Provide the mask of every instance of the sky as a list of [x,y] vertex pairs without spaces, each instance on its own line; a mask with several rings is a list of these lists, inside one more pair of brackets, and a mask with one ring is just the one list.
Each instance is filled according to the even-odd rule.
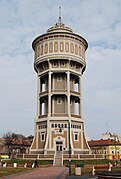
[[34,70],[33,66],[34,58],[33,59],[34,53],[31,46],[33,40],[55,24],[58,20],[58,10],[60,5],[62,8],[62,20],[65,25],[73,29],[74,32],[79,34],[85,38],[88,42],[88,48],[86,52],[86,70],[83,75],[82,80],[83,116],[84,114],[85,128],[86,135],[91,139],[100,139],[102,133],[109,132],[121,135],[121,87],[121,0],[52,0],[0,0],[0,136],[1,136],[8,132],[11,132],[23,134],[27,136],[34,134],[34,124],[37,108],[37,75]]

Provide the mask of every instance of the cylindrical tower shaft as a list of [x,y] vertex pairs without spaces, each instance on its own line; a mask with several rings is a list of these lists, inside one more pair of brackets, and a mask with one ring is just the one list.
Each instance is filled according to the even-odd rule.
[[82,102],[81,81],[82,75],[85,70],[86,65],[85,58],[85,52],[88,46],[87,42],[84,38],[79,35],[74,33],[70,28],[66,27],[63,23],[59,21],[56,25],[47,30],[45,34],[41,35],[34,40],[32,44],[33,50],[35,51],[34,66],[36,72],[38,76],[38,103],[36,121],[36,127],[34,139],[31,148],[31,153],[44,154],[52,154],[57,156],[59,151],[63,156],[70,153],[69,146],[71,146],[71,154],[84,154],[90,152],[85,138],[84,129],[84,121],[82,115]]

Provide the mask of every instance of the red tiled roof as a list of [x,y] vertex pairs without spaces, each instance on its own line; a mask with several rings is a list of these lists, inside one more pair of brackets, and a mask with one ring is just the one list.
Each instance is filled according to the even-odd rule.
[[101,146],[104,145],[102,146],[116,145],[121,145],[121,143],[118,141],[116,141],[112,139],[104,139],[106,140],[101,139],[99,140],[94,140],[88,141],[89,146],[92,147],[97,146]]

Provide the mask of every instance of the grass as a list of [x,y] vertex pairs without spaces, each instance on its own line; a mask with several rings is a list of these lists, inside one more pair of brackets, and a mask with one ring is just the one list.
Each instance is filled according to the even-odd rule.
[[[16,163],[25,165],[23,164],[28,163],[30,162],[33,163],[35,162],[35,160],[31,160],[17,159],[12,159],[10,160],[5,160],[3,161],[8,163],[6,164],[11,164]],[[41,165],[53,164],[53,161],[51,160],[38,160],[38,164]]]
[[32,170],[32,168],[2,168],[1,166],[0,171],[0,178],[4,177],[2,176],[7,176],[12,174],[16,174],[16,173],[25,171]]
[[[104,164],[108,164],[109,162],[113,162],[111,160],[103,159],[96,159],[98,160],[92,159],[94,160],[72,160],[71,163],[72,165],[76,165],[80,163],[83,163],[85,165],[93,165]],[[66,160],[65,159],[64,164],[68,164],[68,160]]]
[[[103,159],[99,160],[99,159],[95,160],[73,160],[71,161],[72,169],[71,167],[72,175],[76,174],[75,173],[75,166],[80,163],[82,163],[85,165],[83,166],[90,165],[90,166],[104,164],[109,164],[109,162],[114,163],[114,161]],[[4,176],[9,175],[20,172],[30,170],[33,168],[2,168],[1,166],[0,171],[0,178]],[[34,160],[30,160],[16,159],[12,159],[10,160],[6,160],[7,164],[11,164],[16,163],[19,165],[24,165],[25,163],[29,163],[29,162],[33,163],[36,161]],[[90,175],[92,172],[92,167],[90,168],[85,167],[83,168],[82,169],[82,175]],[[46,165],[51,164],[54,162],[51,160],[38,160],[38,164],[41,165]],[[121,170],[121,168],[117,167],[113,168],[113,170]],[[68,160],[64,161],[65,162],[63,163],[68,165]]]

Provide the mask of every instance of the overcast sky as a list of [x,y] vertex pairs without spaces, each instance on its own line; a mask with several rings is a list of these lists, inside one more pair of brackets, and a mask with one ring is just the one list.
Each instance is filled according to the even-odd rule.
[[62,20],[66,25],[73,29],[73,31],[83,36],[88,42],[89,46],[86,55],[86,59],[87,65],[86,70],[83,75],[82,85],[83,107],[83,112],[85,120],[85,125],[86,135],[93,139],[97,139],[101,138],[101,134],[107,131],[121,135],[121,0],[45,0],[0,0],[0,136],[7,132],[11,132],[20,133],[26,135],[34,134],[34,121],[36,116],[37,98],[37,77],[33,67],[33,51],[31,47],[31,44],[35,37],[46,32],[46,30],[57,22],[58,18],[58,7],[62,5]]

